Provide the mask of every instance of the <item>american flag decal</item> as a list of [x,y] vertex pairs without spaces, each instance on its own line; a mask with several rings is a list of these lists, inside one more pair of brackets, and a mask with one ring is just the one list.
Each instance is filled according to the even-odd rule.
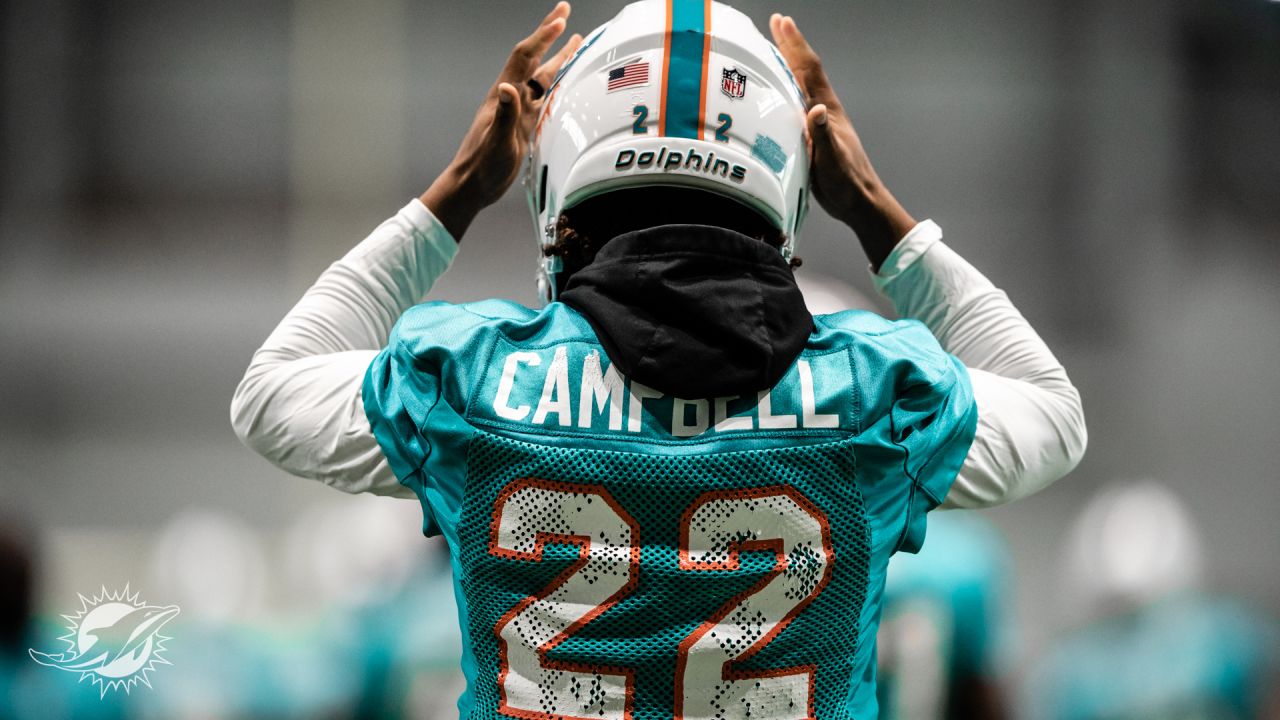
[[647,85],[649,81],[649,66],[647,62],[637,61],[619,67],[609,71],[608,78],[607,92],[612,92],[622,88]]

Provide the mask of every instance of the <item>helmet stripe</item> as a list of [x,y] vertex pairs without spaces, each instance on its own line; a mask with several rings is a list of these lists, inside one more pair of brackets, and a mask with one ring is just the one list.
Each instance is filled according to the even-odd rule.
[[660,118],[660,134],[664,136],[702,139],[704,122],[707,68],[706,66],[710,43],[711,0],[668,0]]

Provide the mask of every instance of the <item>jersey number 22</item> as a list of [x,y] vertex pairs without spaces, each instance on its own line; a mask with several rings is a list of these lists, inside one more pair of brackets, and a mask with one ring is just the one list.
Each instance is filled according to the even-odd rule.
[[[771,708],[771,717],[813,717],[814,665],[751,671],[736,666],[764,649],[822,590],[830,578],[834,557],[826,515],[791,486],[773,486],[740,490],[707,492],[696,498],[680,517],[679,570],[691,572],[738,571],[740,550],[772,551],[776,557],[772,569],[749,589],[729,599],[682,640],[677,651],[673,704],[676,718],[747,717],[748,708]],[[641,527],[601,486],[522,479],[511,483],[497,498],[489,546],[491,555],[538,563],[547,544],[576,544],[579,558],[539,592],[523,599],[500,619],[495,629],[500,648],[499,695],[502,714],[534,720],[557,718],[630,719],[634,671],[628,668],[549,660],[547,653],[630,594],[639,580]]]

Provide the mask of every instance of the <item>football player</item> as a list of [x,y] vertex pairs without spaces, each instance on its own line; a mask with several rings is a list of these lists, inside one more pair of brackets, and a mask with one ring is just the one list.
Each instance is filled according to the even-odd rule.
[[1010,631],[1009,554],[1000,532],[976,513],[946,513],[929,519],[929,541],[918,554],[895,554],[888,568],[878,643],[878,695],[880,720],[997,720],[1010,716],[1002,680]]
[[1023,716],[1035,720],[1110,720],[1116,718],[1160,718],[1164,720],[1274,720],[1280,717],[1280,629],[1275,620],[1204,581],[1210,554],[1192,508],[1163,482],[1146,479],[1108,484],[1095,493],[1076,517],[1057,566],[1063,570],[1059,597],[1084,620],[1058,638],[1032,669]]
[[[570,7],[562,2],[513,50],[451,163],[425,191],[324,272],[255,354],[232,402],[232,424],[245,443],[285,470],[349,491],[413,495],[424,510],[424,531],[448,540],[464,636],[462,716],[540,718],[732,718],[875,717],[875,636],[888,557],[922,546],[927,512],[936,507],[982,507],[1028,495],[1069,471],[1084,453],[1085,429],[1078,394],[1054,356],[1002,293],[942,242],[938,225],[911,217],[879,181],[819,60],[791,18],[770,18],[771,44],[741,12],[707,0],[647,0],[626,6],[615,19],[542,61],[566,27]],[[541,255],[542,310],[500,301],[416,304],[450,264],[475,214],[501,197],[523,169]],[[811,317],[790,267],[810,192],[826,210],[851,228],[869,259],[876,282],[906,321],[856,311]]]

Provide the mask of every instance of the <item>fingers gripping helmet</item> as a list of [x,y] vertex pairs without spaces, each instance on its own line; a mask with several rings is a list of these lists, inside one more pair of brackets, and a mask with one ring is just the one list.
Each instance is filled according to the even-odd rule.
[[[541,249],[556,241],[556,223],[560,213],[592,197],[623,188],[672,186],[702,189],[736,200],[773,223],[787,237],[781,252],[789,260],[807,205],[809,161],[805,135],[805,105],[797,84],[777,50],[742,12],[711,0],[644,0],[625,6],[614,19],[591,33],[548,88],[547,100],[533,134],[525,184]],[[554,300],[561,263],[559,257],[543,257],[538,285],[544,301]]]

